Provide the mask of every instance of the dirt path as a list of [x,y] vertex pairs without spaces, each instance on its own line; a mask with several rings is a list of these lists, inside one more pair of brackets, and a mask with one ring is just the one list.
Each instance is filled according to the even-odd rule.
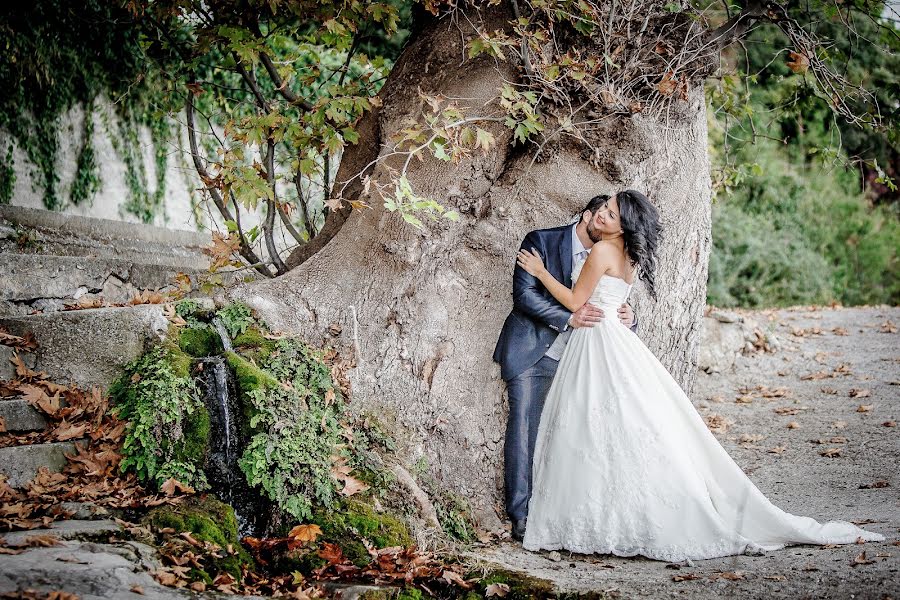
[[[886,542],[835,547],[793,546],[761,556],[746,555],[675,565],[645,559],[524,551],[518,542],[474,550],[474,555],[554,582],[561,591],[608,591],[611,597],[688,598],[831,598],[900,599],[900,428],[888,425],[900,419],[900,308],[878,307],[835,309],[789,309],[751,313],[759,322],[766,323],[782,343],[779,351],[739,357],[732,372],[712,375],[701,374],[692,399],[707,422],[720,427],[713,432],[730,454],[772,502],[786,511],[823,521],[838,519],[865,522],[865,528],[885,534]],[[675,582],[675,577],[697,577]]]

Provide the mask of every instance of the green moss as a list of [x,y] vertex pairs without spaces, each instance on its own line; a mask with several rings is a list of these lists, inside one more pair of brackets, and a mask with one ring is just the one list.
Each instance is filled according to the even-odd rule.
[[[550,581],[524,574],[503,569],[499,569],[489,573],[478,582],[478,592],[484,593],[488,585],[496,583],[502,583],[509,586],[509,593],[505,596],[505,600],[525,600],[558,598],[553,586]],[[471,573],[465,578],[478,577],[479,573]]]
[[[172,528],[178,532],[190,532],[195,539],[215,544],[223,548],[222,558],[207,559],[206,570],[198,570],[198,579],[205,579],[210,577],[208,570],[217,573],[225,571],[240,579],[242,565],[252,565],[252,559],[239,542],[237,521],[232,507],[216,499],[209,494],[204,497],[193,498],[182,504],[171,506],[162,506],[151,510],[141,522],[145,525],[156,529]],[[224,550],[230,544],[235,551],[236,555],[229,555]]]
[[250,326],[247,330],[235,337],[232,341],[233,345],[240,355],[248,359],[251,359],[258,364],[263,364],[269,359],[276,346],[276,340],[266,338],[262,329],[257,326]]
[[402,589],[396,597],[396,600],[423,600],[425,597],[420,589],[409,587],[405,587],[407,588]]
[[313,521],[322,529],[324,539],[340,546],[345,556],[360,567],[366,565],[372,559],[361,539],[366,539],[378,548],[394,546],[410,546],[413,541],[408,527],[397,517],[388,513],[377,513],[370,505],[358,500],[350,499],[341,502],[335,510],[315,515]]
[[179,348],[185,353],[193,357],[204,357],[219,354],[223,351],[221,340],[216,332],[212,328],[201,326],[197,327],[185,327],[180,331],[178,341]]
[[241,394],[244,395],[255,390],[263,390],[278,386],[278,382],[275,378],[240,355],[234,352],[225,352],[226,360],[229,366],[235,374],[237,385]]
[[183,438],[175,454],[175,458],[195,464],[202,464],[205,458],[209,441],[210,425],[210,418],[209,413],[205,405],[200,405],[190,414],[186,416],[182,428]]

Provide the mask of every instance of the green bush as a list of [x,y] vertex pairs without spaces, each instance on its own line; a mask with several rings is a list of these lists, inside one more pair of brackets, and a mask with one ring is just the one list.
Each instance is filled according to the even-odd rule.
[[713,249],[711,254],[708,287],[708,303],[720,306],[758,307],[837,302],[850,305],[900,302],[900,280],[897,273],[897,260],[900,223],[890,207],[871,207],[860,191],[856,173],[836,167],[829,171],[811,157],[810,148],[794,145],[782,148],[767,140],[737,151],[737,160],[744,164],[755,163],[754,174],[745,177],[730,195],[719,198],[713,208]]
[[[331,473],[333,462],[332,456],[343,441],[344,426],[340,422],[344,408],[343,400],[333,384],[329,368],[318,353],[298,339],[279,339],[263,371],[281,383],[257,387],[246,392],[242,386],[242,394],[246,394],[253,408],[250,426],[255,432],[238,463],[252,486],[260,486],[268,497],[292,517],[303,520],[311,518],[314,505],[330,508],[334,506],[337,491],[336,482]],[[229,356],[230,363],[237,359]]]
[[121,466],[123,470],[133,470],[141,479],[159,484],[172,477],[199,490],[209,488],[202,467],[204,462],[210,427],[209,415],[190,374],[191,358],[172,342],[166,342],[153,348],[126,366],[123,373],[109,389],[117,416],[127,422]]

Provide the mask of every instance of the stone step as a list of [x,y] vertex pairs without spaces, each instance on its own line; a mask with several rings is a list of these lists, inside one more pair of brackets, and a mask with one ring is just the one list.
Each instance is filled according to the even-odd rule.
[[46,427],[47,423],[42,413],[21,397],[14,397],[12,398],[0,398],[0,418],[5,426],[5,430],[9,432],[19,433],[35,431],[41,431]]
[[121,527],[112,520],[64,520],[51,522],[50,527],[5,533],[3,536],[8,546],[20,546],[27,543],[28,538],[35,536],[50,536],[62,540],[96,540],[100,538],[105,538],[120,531]]
[[0,207],[0,247],[3,251],[53,254],[72,256],[92,256],[129,259],[148,263],[158,259],[163,260],[162,264],[170,264],[174,258],[186,267],[207,268],[209,259],[202,252],[202,248],[211,244],[210,233],[169,229],[140,224],[78,216],[50,211],[5,205]]
[[15,378],[15,365],[12,358],[17,354],[25,365],[33,370],[36,363],[36,358],[34,354],[30,352],[26,352],[9,346],[0,345],[0,379],[8,380]]
[[67,304],[72,304],[82,298],[100,298],[109,303],[126,303],[140,292],[146,290],[172,291],[176,289],[175,277],[180,273],[187,274],[195,285],[208,270],[184,266],[174,259],[168,264],[150,264],[117,258],[96,258],[0,252],[0,261],[5,267],[0,274],[0,312],[7,314],[29,314],[36,310],[45,312],[60,310]]
[[86,390],[95,385],[105,389],[119,374],[123,366],[139,356],[154,343],[164,339],[169,323],[163,313],[163,305],[148,304],[142,305],[66,311],[24,316],[0,316],[0,326],[14,335],[22,336],[31,331],[40,346],[33,354],[35,369],[46,371],[51,380],[61,384],[74,382]]
[[22,487],[35,477],[40,467],[45,466],[52,472],[56,473],[61,472],[67,462],[65,454],[74,454],[76,450],[76,444],[81,445],[87,442],[80,440],[71,441],[44,443],[0,448],[0,473],[7,475],[7,483],[14,488]]

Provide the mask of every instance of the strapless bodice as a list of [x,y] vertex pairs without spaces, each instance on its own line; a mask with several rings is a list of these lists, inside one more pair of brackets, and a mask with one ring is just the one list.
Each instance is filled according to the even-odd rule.
[[[627,283],[624,279],[604,274],[600,278],[591,295],[588,300],[588,302],[606,311],[611,309],[615,310],[626,302],[633,284]],[[574,266],[572,274],[572,282],[573,288],[577,281],[585,261],[581,260]]]

